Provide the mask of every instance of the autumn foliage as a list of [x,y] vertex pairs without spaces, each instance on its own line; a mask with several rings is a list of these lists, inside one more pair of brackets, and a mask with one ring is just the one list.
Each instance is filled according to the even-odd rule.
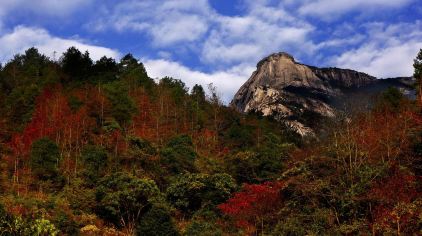
[[228,216],[235,221],[235,223],[238,227],[243,228],[248,232],[255,229],[259,228],[263,231],[263,224],[272,222],[277,216],[277,212],[282,206],[283,202],[281,190],[285,187],[285,182],[267,182],[262,184],[245,184],[242,188],[240,192],[236,193],[225,203],[219,205],[218,207],[222,213]]
[[410,234],[414,230],[414,228],[418,223],[418,217],[422,212],[420,198],[422,193],[420,190],[421,176],[415,176],[400,170],[397,165],[393,165],[390,169],[390,176],[375,183],[368,195],[374,201],[375,205],[373,212],[371,212],[373,215],[373,232],[389,229],[399,235],[402,233]]

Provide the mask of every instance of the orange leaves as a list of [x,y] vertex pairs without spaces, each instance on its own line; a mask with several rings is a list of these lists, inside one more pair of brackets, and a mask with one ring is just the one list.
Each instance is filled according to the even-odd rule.
[[407,106],[398,111],[391,111],[387,110],[373,111],[355,118],[343,126],[340,131],[336,131],[332,140],[333,148],[340,160],[349,170],[354,169],[365,163],[382,163],[398,161],[409,152],[412,143],[411,136],[414,130],[421,127],[421,119],[420,115],[414,112],[411,107]]

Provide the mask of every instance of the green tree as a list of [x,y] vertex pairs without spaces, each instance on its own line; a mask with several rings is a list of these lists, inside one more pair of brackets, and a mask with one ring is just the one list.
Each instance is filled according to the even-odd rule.
[[258,154],[256,152],[247,150],[249,151],[241,151],[236,153],[229,156],[226,161],[226,166],[229,173],[240,183],[253,183],[260,182],[259,172],[259,168],[260,162]]
[[420,50],[414,61],[413,68],[414,66],[414,72],[413,76],[416,80],[416,83],[418,87],[419,102],[421,102],[422,104],[422,49],[420,49]]
[[136,223],[139,222],[140,218],[148,212],[154,203],[158,201],[160,196],[160,192],[154,180],[138,178],[123,172],[119,172],[103,178],[100,182],[96,192],[97,208],[97,214],[104,219],[120,228],[124,228],[133,233],[135,230]]
[[390,109],[394,111],[398,111],[402,102],[404,98],[404,96],[400,90],[394,87],[389,87],[388,89],[381,94],[380,100],[378,105],[382,107],[380,108],[386,109],[384,108]]
[[112,106],[111,113],[115,120],[119,123],[121,127],[125,127],[125,125],[129,124],[132,119],[132,117],[137,111],[136,105],[128,93],[129,91],[127,86],[124,82],[120,81],[115,81],[105,85],[106,95]]
[[169,77],[165,77],[160,80],[159,85],[161,88],[168,89],[170,92],[172,97],[177,104],[180,104],[183,100],[183,99],[187,94],[188,89],[185,85],[185,83],[178,79],[176,79]]
[[139,169],[139,167],[151,173],[152,172],[156,171],[160,172],[161,167],[159,166],[159,162],[154,158],[157,153],[156,148],[147,140],[137,137],[127,137],[129,147],[125,161],[134,169]]
[[180,135],[182,136],[177,136],[171,139],[167,144],[160,152],[161,162],[173,173],[193,172],[195,169],[194,162],[197,156],[196,152],[194,150],[192,141],[190,137],[186,135]]
[[88,179],[90,183],[95,184],[101,174],[106,166],[107,162],[107,153],[105,149],[101,147],[91,145],[87,145],[82,151],[81,156],[84,163],[85,170],[85,174]]
[[30,120],[33,110],[35,104],[35,100],[44,86],[57,82],[58,78],[58,73],[56,64],[43,55],[39,53],[36,48],[30,48],[22,55],[16,55],[12,60],[7,63],[1,72],[3,78],[1,79],[0,84],[4,92],[4,96],[6,116],[10,119],[13,127],[17,130],[21,128]]
[[[132,54],[128,53],[130,54],[127,54],[121,59],[119,64],[119,68],[121,72],[125,72],[130,71],[134,69],[137,69],[139,66],[138,60],[134,58]],[[147,72],[144,69],[145,73]]]
[[91,75],[91,71],[93,64],[93,62],[89,55],[88,51],[81,53],[78,49],[74,47],[70,47],[66,52],[64,52],[62,57],[60,61],[64,74],[65,72],[71,79],[80,81],[87,78]]
[[422,77],[422,50],[421,48],[418,54],[414,60],[414,65],[413,63],[414,70],[414,74],[412,75],[416,78],[414,79],[420,80]]
[[144,87],[148,94],[152,95],[152,89],[155,84],[153,80],[148,77],[146,70],[143,64],[139,62],[134,58],[132,54],[126,54],[121,60],[118,66],[119,67],[120,75],[121,79],[129,84],[130,88],[133,89],[139,86]]
[[154,235],[158,236],[161,235],[171,236],[175,236],[179,235],[176,229],[168,209],[162,206],[158,206],[154,205],[140,220],[137,226],[136,233],[140,236],[149,235],[153,236]]
[[94,64],[92,68],[92,72],[95,77],[95,80],[101,82],[107,82],[115,80],[117,78],[118,70],[119,70],[118,66],[116,62],[113,58],[109,58],[105,56],[101,58]]
[[235,182],[231,176],[226,174],[216,174],[212,175],[204,174],[185,174],[177,177],[171,183],[167,190],[167,199],[173,206],[187,213],[191,213],[205,206],[213,207],[227,200],[237,187]]
[[223,235],[222,229],[218,223],[219,219],[220,212],[217,212],[206,209],[203,209],[198,211],[194,214],[190,223],[187,227],[185,232],[185,236],[219,236]]
[[197,84],[195,84],[192,89],[191,91],[191,95],[194,100],[200,104],[201,104],[205,101],[206,97],[205,92],[202,86]]
[[60,157],[60,153],[57,144],[48,138],[42,138],[37,140],[32,144],[31,149],[31,159],[30,163],[33,174],[42,180],[52,180],[58,176],[58,165]]
[[263,137],[262,141],[258,147],[252,148],[234,153],[229,155],[226,161],[226,166],[229,173],[240,183],[256,183],[273,180],[277,179],[282,170],[284,160],[286,160],[288,152],[292,147],[294,145],[287,143],[283,143],[280,137],[274,134],[270,133]]

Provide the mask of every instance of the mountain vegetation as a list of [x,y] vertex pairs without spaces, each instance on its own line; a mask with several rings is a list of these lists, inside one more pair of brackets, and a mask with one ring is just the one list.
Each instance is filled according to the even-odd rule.
[[[158,79],[149,78],[145,66],[129,53],[119,61],[105,57],[93,62],[88,52],[84,53],[73,47],[67,50],[57,62],[31,48],[21,55],[17,55],[0,69],[0,235],[213,235],[422,235],[422,99],[411,100],[395,88],[390,88],[378,96],[370,109],[333,117],[326,121],[324,132],[306,139],[270,116],[264,117],[254,113],[243,114],[230,107],[224,106],[213,84],[206,89],[196,84],[190,91],[181,80],[169,77]],[[421,92],[422,49],[414,62],[416,86]]]

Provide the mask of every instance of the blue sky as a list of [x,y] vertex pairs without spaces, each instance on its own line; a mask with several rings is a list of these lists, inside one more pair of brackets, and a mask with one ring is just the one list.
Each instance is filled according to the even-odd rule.
[[0,62],[4,63],[17,53],[23,52],[26,48],[34,46],[51,58],[58,59],[63,51],[73,45],[84,51],[88,50],[93,58],[98,60],[103,54],[118,59],[129,51],[144,63],[150,76],[157,79],[166,75],[181,79],[191,88],[195,83],[205,85],[211,83],[217,86],[224,101],[229,101],[238,88],[244,83],[255,69],[257,61],[274,52],[285,51],[293,55],[299,62],[319,66],[334,66],[362,71],[381,78],[412,75],[412,61],[422,46],[422,0],[200,0],[36,0],[0,0]]

